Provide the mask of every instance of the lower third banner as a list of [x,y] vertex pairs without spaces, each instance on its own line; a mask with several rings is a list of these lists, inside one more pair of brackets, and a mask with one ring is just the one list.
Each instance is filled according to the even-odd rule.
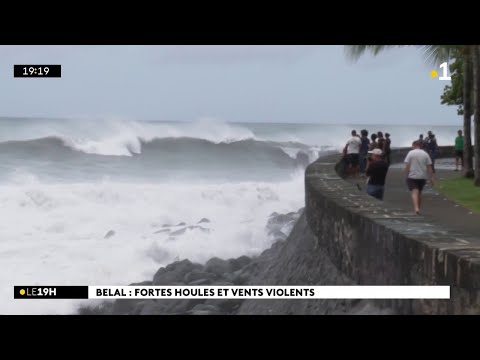
[[222,299],[450,299],[450,286],[444,286],[221,286],[216,286],[14,286],[14,299],[21,299],[201,299],[205,298]]

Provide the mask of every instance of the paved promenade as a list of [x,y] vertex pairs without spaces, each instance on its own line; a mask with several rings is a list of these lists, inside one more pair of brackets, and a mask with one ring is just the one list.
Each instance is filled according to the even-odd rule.
[[[422,200],[421,216],[431,223],[437,223],[450,228],[473,236],[478,238],[480,244],[480,214],[475,214],[461,206],[448,199],[428,184],[424,190]],[[393,164],[390,168],[387,176],[384,199],[385,203],[390,203],[397,207],[414,214],[410,193],[405,185],[404,164]],[[437,167],[436,174],[437,182],[436,187],[439,187],[438,180],[461,176],[459,172],[453,171],[454,167],[453,159],[440,159]],[[358,182],[363,191],[366,191],[365,179],[360,179],[360,181],[349,179],[352,183]]]

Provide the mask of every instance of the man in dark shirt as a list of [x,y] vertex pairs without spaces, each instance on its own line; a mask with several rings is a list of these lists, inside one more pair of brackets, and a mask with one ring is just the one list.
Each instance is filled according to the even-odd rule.
[[435,172],[435,161],[437,153],[438,147],[437,141],[435,135],[430,131],[428,131],[428,136],[424,143],[424,147],[423,149],[427,151],[428,155],[429,154],[432,161],[432,167],[434,174]]
[[391,144],[390,134],[388,133],[387,133],[385,135],[385,141],[383,150],[384,152],[384,158],[387,163],[388,164],[390,165]]
[[425,144],[424,135],[422,134],[420,134],[418,139],[417,140],[419,144],[419,148],[422,149],[424,148],[424,142]]
[[368,152],[371,154],[371,159],[367,165],[366,174],[368,178],[367,189],[367,193],[372,196],[380,200],[383,200],[385,183],[385,179],[388,171],[389,165],[382,159],[383,151],[378,148]]

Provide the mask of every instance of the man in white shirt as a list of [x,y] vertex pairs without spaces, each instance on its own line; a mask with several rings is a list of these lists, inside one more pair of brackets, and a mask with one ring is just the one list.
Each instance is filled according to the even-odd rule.
[[421,200],[421,194],[428,178],[430,178],[433,186],[434,184],[434,175],[432,167],[432,161],[429,155],[424,151],[420,149],[421,145],[418,140],[413,142],[412,147],[414,148],[407,155],[404,161],[406,165],[405,169],[407,186],[411,192],[412,200],[415,212],[418,216],[420,214]]
[[351,133],[352,136],[347,142],[344,149],[344,153],[346,157],[346,162],[348,170],[348,174],[353,176],[358,177],[359,171],[359,157],[361,142],[361,140],[354,129]]

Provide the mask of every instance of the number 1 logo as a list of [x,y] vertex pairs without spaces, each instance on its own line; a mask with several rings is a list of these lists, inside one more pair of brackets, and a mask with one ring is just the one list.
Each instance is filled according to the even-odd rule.
[[450,81],[452,77],[448,76],[448,66],[447,62],[445,62],[441,64],[440,67],[441,68],[443,69],[443,76],[440,77],[439,80],[444,81]]
[[[448,66],[447,62],[445,62],[440,65],[441,70],[442,68],[443,70],[443,76],[439,77],[439,80],[444,81],[450,81],[452,77],[448,76]],[[434,78],[438,77],[438,73],[436,70],[432,70],[430,73],[431,77]]]

